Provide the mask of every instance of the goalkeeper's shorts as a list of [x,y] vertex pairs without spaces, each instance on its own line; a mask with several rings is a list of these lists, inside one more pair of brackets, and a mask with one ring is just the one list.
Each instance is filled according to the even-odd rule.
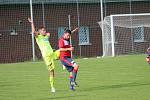
[[51,54],[49,54],[43,57],[44,60],[46,65],[47,65],[48,70],[50,71],[54,69],[55,68],[54,61],[54,60],[59,58],[60,52],[58,49],[57,51],[56,51]]

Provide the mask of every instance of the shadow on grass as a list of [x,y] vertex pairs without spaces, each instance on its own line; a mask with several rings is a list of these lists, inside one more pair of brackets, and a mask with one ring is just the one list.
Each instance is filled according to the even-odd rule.
[[150,81],[149,83],[141,83],[134,82],[130,83],[121,84],[113,85],[108,86],[110,85],[106,86],[97,86],[83,89],[79,90],[81,91],[94,91],[99,90],[112,89],[122,88],[129,87],[133,87],[146,85],[150,85]]
[[[76,98],[84,96],[87,96],[85,95],[72,95],[68,96],[70,95],[66,96],[55,96],[55,94],[53,94],[53,97],[50,97],[43,99],[44,98],[40,99],[37,100],[50,100],[61,99],[59,100],[64,99],[70,99],[70,100],[75,97]],[[51,94],[51,96],[52,96],[52,95]]]

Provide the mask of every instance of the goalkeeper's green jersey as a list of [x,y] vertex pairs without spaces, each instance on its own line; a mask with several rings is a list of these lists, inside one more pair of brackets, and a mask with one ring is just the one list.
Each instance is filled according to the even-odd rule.
[[35,37],[36,39],[36,41],[39,47],[43,57],[44,57],[53,53],[53,50],[49,42],[48,37],[47,35],[44,36],[40,34]]

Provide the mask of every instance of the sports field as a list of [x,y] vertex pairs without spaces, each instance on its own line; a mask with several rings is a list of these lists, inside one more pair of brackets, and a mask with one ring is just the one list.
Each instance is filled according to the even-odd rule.
[[68,73],[61,68],[61,64],[57,60],[56,67],[56,75],[55,82],[56,94],[50,94],[48,79],[47,70],[45,66],[44,62],[29,62],[9,64],[0,64],[0,100],[150,100],[150,68],[145,61],[145,55],[133,55],[131,56],[123,56],[112,58],[102,58],[98,59],[94,58],[84,59],[80,59],[74,60],[79,63],[80,67],[77,80],[80,86],[74,91],[69,91]]

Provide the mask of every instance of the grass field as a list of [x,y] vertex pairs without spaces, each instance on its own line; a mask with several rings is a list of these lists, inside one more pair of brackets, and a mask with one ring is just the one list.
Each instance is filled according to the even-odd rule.
[[145,55],[133,55],[131,56],[123,56],[112,58],[102,58],[98,59],[94,58],[86,59],[78,59],[75,61],[79,63],[80,67],[77,80],[80,85],[81,86],[75,90],[77,91],[70,91],[68,85],[69,85],[68,74],[66,71],[63,71],[59,62],[56,63],[56,76],[55,80],[56,94],[51,94],[50,92],[48,80],[47,70],[45,66],[44,62],[29,62],[9,64],[0,64],[0,100],[150,100],[150,68],[145,61]]

